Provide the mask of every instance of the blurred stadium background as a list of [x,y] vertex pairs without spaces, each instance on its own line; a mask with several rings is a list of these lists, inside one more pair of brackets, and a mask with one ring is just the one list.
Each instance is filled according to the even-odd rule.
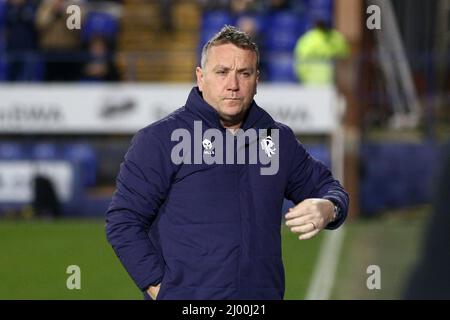
[[[111,197],[118,168],[134,132],[182,105],[192,84],[202,45],[225,24],[237,25],[251,33],[261,49],[261,89],[256,97],[268,102],[274,119],[290,124],[312,155],[327,164],[342,179],[351,197],[350,217],[339,241],[324,232],[313,240],[301,242],[283,227],[283,252],[286,271],[286,299],[324,298],[333,299],[397,299],[412,297],[450,297],[449,266],[450,210],[441,204],[450,194],[446,180],[450,125],[450,79],[449,75],[450,0],[219,0],[130,0],[116,1],[0,0],[0,299],[141,299],[140,294],[106,242],[103,217]],[[349,49],[345,57],[332,61],[333,81],[317,86],[297,78],[295,49],[298,39],[314,26],[319,18],[343,35]],[[64,9],[72,3],[81,7],[81,30],[69,30],[66,26],[67,14]],[[82,271],[81,290],[67,290],[68,265],[79,265]],[[381,290],[369,290],[366,285],[369,265],[378,265],[381,271]],[[371,4],[381,8],[381,29],[371,30],[366,22],[373,15],[366,10]],[[326,273],[330,283],[317,292],[315,269]],[[334,261],[323,262],[321,257],[329,244],[334,242]],[[285,97],[274,102],[263,95],[272,90],[285,93]],[[333,121],[338,118],[338,127],[317,120],[316,116]],[[55,203],[53,207],[42,209],[41,202]],[[284,211],[292,204],[285,202]]]

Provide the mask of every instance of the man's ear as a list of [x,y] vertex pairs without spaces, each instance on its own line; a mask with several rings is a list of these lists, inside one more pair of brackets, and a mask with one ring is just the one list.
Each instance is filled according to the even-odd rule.
[[196,72],[197,84],[198,86],[200,91],[202,91],[203,85],[203,71],[201,67],[196,67]]

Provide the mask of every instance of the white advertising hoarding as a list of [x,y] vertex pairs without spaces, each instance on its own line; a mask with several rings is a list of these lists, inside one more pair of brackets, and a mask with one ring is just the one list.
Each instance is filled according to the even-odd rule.
[[73,189],[73,169],[69,162],[61,161],[22,161],[17,160],[13,161],[0,161],[0,202],[19,203],[30,203],[33,199],[33,180],[36,174],[39,174],[46,177],[52,181],[56,193],[61,201],[65,202],[71,200]]
[[[89,134],[102,133],[106,134],[125,133],[132,134],[151,123],[156,121],[185,104],[188,95],[193,85],[187,84],[151,84],[89,84],[53,85],[33,84],[31,85],[0,85],[0,133],[50,133]],[[275,120],[286,124],[298,133],[328,133],[333,131],[337,124],[336,108],[337,97],[333,87],[304,87],[297,85],[263,85],[258,85],[258,92],[254,99],[259,106],[268,111]]]

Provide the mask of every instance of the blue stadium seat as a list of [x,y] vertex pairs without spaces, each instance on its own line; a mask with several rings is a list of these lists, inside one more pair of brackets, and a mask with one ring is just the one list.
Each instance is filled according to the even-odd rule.
[[59,151],[56,145],[52,143],[36,143],[38,144],[34,144],[31,148],[31,158],[37,160],[53,160],[60,159]]
[[309,17],[313,20],[319,19],[324,21],[329,24],[332,24],[333,20],[333,0],[306,0],[307,3],[306,6]]
[[81,36],[83,41],[89,41],[93,36],[100,35],[109,39],[116,39],[119,28],[119,24],[117,18],[107,13],[101,12],[90,12],[87,17],[83,27]]
[[215,29],[220,30],[225,24],[231,25],[234,23],[234,19],[228,11],[217,10],[213,10],[215,11],[205,11],[202,16],[202,24],[201,26],[202,30],[211,29]]
[[3,160],[22,160],[27,158],[27,152],[23,145],[19,143],[9,142],[2,142],[4,143],[0,143],[0,159]]
[[300,25],[300,21],[299,16],[295,13],[294,13],[289,10],[284,10],[286,11],[281,11],[272,13],[268,18],[268,24],[272,29],[276,29],[280,31],[289,30],[293,30],[297,29]]
[[289,11],[283,11],[281,12],[274,13],[268,16],[265,30],[266,38],[266,49],[271,52],[292,52],[300,36],[306,31],[309,26],[309,19],[304,15],[297,14]]
[[22,72],[18,80],[21,81],[33,82],[38,81],[42,81],[44,78],[45,69],[44,62],[41,55],[37,53],[29,53],[24,56],[25,62]]
[[199,48],[200,50],[207,41],[218,32],[221,30],[224,25],[234,25],[235,20],[228,11],[216,10],[211,11],[207,11],[203,12],[202,19],[200,39]]
[[38,81],[43,81],[45,76],[45,65],[44,60],[42,56],[38,54],[34,54],[32,59],[30,60],[30,64],[28,67],[27,71],[29,72],[28,77],[29,81],[35,81],[40,82]]
[[[24,63],[21,68],[17,75],[15,80],[28,82],[43,81],[45,69],[44,64],[42,57],[36,53],[27,53],[29,54],[17,55],[13,57],[11,56],[9,57],[19,59],[24,59]],[[0,52],[0,81],[6,81],[11,80],[10,68],[9,64],[11,63],[7,55]]]
[[294,63],[292,54],[273,54],[268,56],[266,63],[267,75],[267,80],[273,82],[297,82],[296,77],[294,71]]
[[82,174],[82,184],[86,187],[95,185],[96,181],[97,173],[97,166],[98,162],[96,153],[92,146],[88,144],[82,143],[78,143],[74,144],[69,144],[64,147],[64,153],[63,151],[64,158],[78,165],[80,170]]
[[296,44],[299,37],[297,33],[292,31],[277,32],[275,31],[273,32],[271,31],[266,33],[266,47],[265,47],[268,52],[275,53],[288,53],[293,52]]
[[306,29],[309,25],[310,20],[308,16],[294,12],[290,11],[279,11],[281,12],[271,13],[267,19],[267,26],[270,30],[274,30],[280,32],[288,31],[295,32],[299,35],[305,32]]

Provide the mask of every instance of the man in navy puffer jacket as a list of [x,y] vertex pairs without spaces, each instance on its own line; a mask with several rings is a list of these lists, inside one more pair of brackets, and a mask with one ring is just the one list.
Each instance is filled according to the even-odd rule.
[[280,235],[283,198],[291,199],[296,205],[285,215],[286,223],[302,239],[309,239],[323,229],[334,229],[340,226],[346,218],[349,199],[347,193],[324,165],[312,158],[298,141],[290,128],[274,120],[254,102],[258,78],[259,53],[256,46],[244,32],[226,25],[203,48],[201,66],[196,69],[198,87],[192,89],[185,105],[165,118],[142,129],[134,137],[117,176],[117,188],[106,215],[106,236],[122,263],[140,290],[153,299],[283,299],[285,284]]

